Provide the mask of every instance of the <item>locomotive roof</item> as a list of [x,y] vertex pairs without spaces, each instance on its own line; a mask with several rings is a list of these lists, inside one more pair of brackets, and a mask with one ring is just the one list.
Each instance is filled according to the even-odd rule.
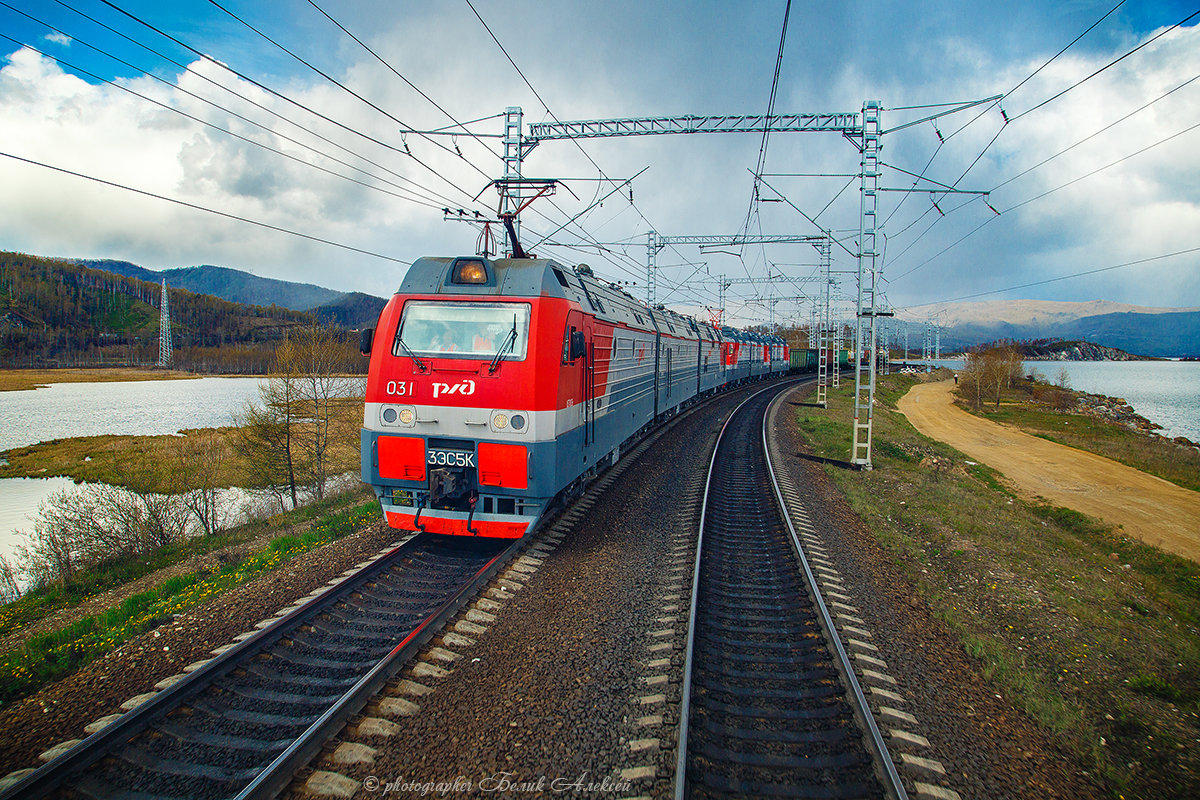
[[[406,294],[485,295],[508,297],[559,297],[573,301],[602,319],[634,328],[649,330],[685,337],[701,336],[715,342],[719,335],[712,326],[660,306],[652,309],[619,287],[599,281],[586,264],[571,268],[549,259],[490,259],[479,256],[423,257],[414,262],[403,279],[399,291]],[[451,282],[454,265],[461,260],[481,261],[487,266],[488,282],[481,284],[464,284]]]

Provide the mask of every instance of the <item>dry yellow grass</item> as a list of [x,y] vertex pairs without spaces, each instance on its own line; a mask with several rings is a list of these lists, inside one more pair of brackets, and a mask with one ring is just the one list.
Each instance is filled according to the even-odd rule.
[[[190,459],[203,450],[202,442],[213,440],[223,452],[218,483],[224,486],[245,485],[247,467],[234,446],[237,428],[224,427],[212,429],[184,430],[182,436],[128,436],[108,435],[62,439],[9,450],[3,454],[7,464],[0,464],[0,478],[62,476],[85,482],[100,482],[125,486],[147,480],[164,492],[180,491],[177,478]],[[339,433],[331,447],[330,473],[357,471],[359,463],[358,427],[361,421],[362,400],[342,400],[334,404],[335,419],[334,426]]]
[[28,390],[55,383],[104,382],[179,379],[194,379],[202,376],[175,370],[124,368],[112,369],[20,369],[0,370],[0,391]]

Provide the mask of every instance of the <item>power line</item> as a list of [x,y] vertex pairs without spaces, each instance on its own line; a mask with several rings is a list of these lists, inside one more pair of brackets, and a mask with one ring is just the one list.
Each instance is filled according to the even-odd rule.
[[1005,213],[1014,210],[1065,188],[1134,157],[1179,137],[1200,127],[1200,122],[1186,128],[1136,151],[1054,188],[1005,209]]
[[1180,27],[1200,14],[1199,9],[1177,23],[1159,33],[1073,84],[1047,99],[1011,118],[1010,122],[1021,118],[1041,108],[1057,99],[1130,56],[1162,37]]
[[[474,5],[471,0],[464,0],[485,30],[520,77],[541,104],[549,116],[561,125],[561,121],[555,114],[512,57]],[[584,156],[592,165],[600,176],[615,187],[617,183],[610,178],[580,143],[577,139],[570,139]],[[630,205],[635,209],[643,221],[652,228],[656,227],[645,217],[645,214],[631,201]],[[576,225],[583,233],[583,239],[594,239],[582,226]],[[682,258],[674,247],[671,248]]]
[[[190,74],[252,105],[279,120],[359,160],[417,188],[444,203],[449,204],[454,202],[432,189],[377,162],[285,116],[248,96],[218,82],[161,52],[60,0],[55,0],[59,5]],[[224,106],[198,96],[170,83],[173,89],[184,92],[287,141],[292,142],[303,148],[388,184],[404,189],[387,180],[308,145],[286,136],[257,122],[252,121]],[[75,37],[70,38],[161,82],[166,82],[149,72],[119,59],[114,56]],[[47,23],[35,20],[53,30],[59,30]],[[190,49],[179,41],[171,39],[182,47]],[[31,19],[25,12],[12,9]]]
[[99,0],[105,5],[192,53],[204,61],[208,62],[275,97],[337,127],[353,135],[371,142],[394,153],[408,157],[468,197],[473,196],[451,182],[439,173],[406,150],[395,146],[338,121],[284,94],[273,89],[226,64],[208,55],[135,15],[121,8],[108,0]]
[[[145,75],[197,100],[210,105],[250,124],[259,127],[276,136],[392,186],[413,196],[402,195],[320,166],[200,118],[108,79],[102,77],[86,69],[1,33],[0,37],[89,77],[204,126],[211,128],[238,140],[325,173],[396,198],[433,208],[441,206],[417,195],[409,189],[360,169],[341,160],[315,150],[294,139],[270,130],[247,118],[143,70]],[[138,68],[79,39],[72,39],[77,43],[106,55],[136,71]],[[0,0],[0,5],[11,8],[7,3]],[[46,26],[60,33],[57,28]]]
[[[1016,209],[1043,198],[1092,176],[1181,136],[1200,127],[1200,122],[1158,141],[1054,188],[1005,209],[1001,214],[1006,214]],[[937,259],[972,236],[1000,216],[991,216],[978,226],[948,246],[924,261],[911,268],[892,280],[897,281]]]
[[311,6],[358,44],[380,63],[448,118],[468,136],[472,138],[498,159],[503,160],[503,156],[491,149],[473,132],[466,128],[466,123],[461,123],[448,111],[401,73],[363,41],[327,12],[313,0],[307,0]]
[[[1009,97],[1057,59],[1111,15],[1126,1],[1119,0],[1112,8],[1073,39],[1059,51],[1031,73],[1020,81],[1003,96]],[[1001,112],[1004,122],[975,158],[953,183],[952,186],[957,187],[970,171],[976,166],[986,153],[995,143],[1010,122],[1017,118],[1010,119],[1001,108]],[[922,173],[926,172],[944,143],[964,130],[1002,101],[998,99],[994,104],[990,104],[965,124],[945,137],[938,133],[939,144]],[[940,216],[928,227],[906,248],[904,252],[926,235],[932,228],[940,222],[942,216]],[[908,225],[900,233],[906,231],[922,218],[928,214],[930,209],[926,209],[919,219]],[[906,194],[897,206],[897,210],[910,195]],[[1071,87],[1060,94],[1070,91]],[[893,215],[889,214],[888,219]]]
[[1200,75],[1196,75],[1161,95],[1093,133],[1012,177],[996,185],[992,190],[993,193],[1000,188],[1041,167],[1058,157],[1081,145],[1127,120],[1154,104],[1199,79]]
[[230,219],[324,244],[400,264],[410,266],[411,262],[285,228],[203,206],[193,203],[125,185],[5,152],[0,152],[0,156],[111,187],[119,189]]
[[[408,124],[336,79],[228,9],[215,0],[207,0],[210,4],[222,11],[264,39],[336,86],[381,114],[405,128],[410,128]],[[410,153],[405,152],[417,163],[424,167],[452,187],[468,197],[473,197],[470,193]],[[426,140],[449,153],[460,156],[462,160],[486,178],[491,178],[483,170],[455,151],[451,150],[427,135],[421,134]]]
[[955,302],[1043,285],[1064,280],[1091,275],[1166,259],[1200,252],[1200,246],[1187,249],[1108,266],[1081,271],[1069,274],[994,290],[985,291],[916,305],[906,306],[904,310]]
[[750,217],[757,199],[761,172],[763,172],[770,131],[770,123],[775,106],[790,14],[791,0],[787,0],[773,76],[760,146],[755,169],[752,194],[743,229],[748,230]]

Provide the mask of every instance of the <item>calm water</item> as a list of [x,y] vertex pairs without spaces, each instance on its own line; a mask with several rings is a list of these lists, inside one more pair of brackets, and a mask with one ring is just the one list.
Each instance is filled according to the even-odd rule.
[[110,434],[123,435],[154,435],[173,434],[185,429],[227,426],[232,423],[232,415],[258,396],[259,378],[209,378],[181,380],[54,384],[37,390],[0,392],[0,451],[61,438]]
[[[1200,362],[1146,361],[1122,362],[1084,362],[1028,361],[1024,363],[1026,375],[1035,371],[1051,382],[1057,382],[1061,369],[1067,372],[1067,383],[1070,388],[1124,399],[1142,416],[1164,427],[1159,433],[1168,437],[1181,436],[1200,442]],[[937,363],[956,369],[962,367],[963,361],[945,360]]]
[[[0,451],[60,438],[111,434],[126,435],[171,435],[185,429],[226,426],[233,423],[233,414],[240,411],[247,402],[258,397],[259,378],[225,378],[215,377],[184,380],[54,384],[41,389],[0,393]],[[16,531],[32,532],[38,505],[51,494],[74,483],[68,478],[0,479],[0,555],[11,556],[14,546],[22,541]]]
[[11,562],[16,545],[24,543],[24,539],[18,535],[18,531],[32,532],[34,527],[31,515],[36,512],[40,503],[54,492],[73,486],[74,482],[70,478],[56,477],[43,479],[21,478],[0,479],[0,555],[8,557]]

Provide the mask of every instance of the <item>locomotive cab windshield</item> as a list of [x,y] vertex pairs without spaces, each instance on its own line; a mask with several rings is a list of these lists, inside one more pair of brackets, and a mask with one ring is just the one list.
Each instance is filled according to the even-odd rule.
[[452,303],[414,300],[406,303],[397,332],[393,355],[412,353],[443,358],[524,360],[527,354],[530,308],[529,303]]

